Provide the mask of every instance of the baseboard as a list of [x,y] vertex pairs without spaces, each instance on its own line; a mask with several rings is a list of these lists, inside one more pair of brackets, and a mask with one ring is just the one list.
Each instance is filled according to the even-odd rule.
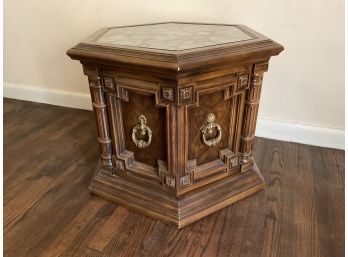
[[257,122],[256,136],[261,137],[291,142],[295,142],[305,144],[340,149],[345,149],[345,131],[341,129],[330,128],[321,126],[309,125],[293,122],[289,122],[281,121],[259,118]]
[[4,83],[4,87],[3,92],[4,97],[35,102],[43,103],[74,108],[92,110],[92,106],[89,94],[85,94],[67,91],[56,90],[34,87],[25,85],[21,85],[9,83]]
[[[338,129],[312,125],[307,125],[299,123],[274,120],[262,118],[259,118],[257,122],[256,136],[273,139],[319,146],[332,148],[343,149],[345,148],[344,129]],[[82,109],[92,110],[90,98],[89,94],[84,94],[72,92],[47,89],[9,83],[4,83],[4,97],[56,105]]]

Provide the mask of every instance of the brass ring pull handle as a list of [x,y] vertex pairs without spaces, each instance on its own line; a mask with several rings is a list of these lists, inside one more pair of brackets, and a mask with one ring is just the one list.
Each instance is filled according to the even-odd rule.
[[[150,128],[146,126],[147,121],[145,116],[144,115],[140,115],[138,118],[139,124],[134,127],[132,131],[132,139],[135,144],[138,148],[143,149],[149,146],[150,146],[152,139],[152,132]],[[136,133],[139,131],[140,136],[146,136],[147,133],[147,140],[142,139],[138,139]]]
[[[216,123],[215,122],[216,118],[214,114],[213,113],[209,113],[206,117],[206,124],[200,128],[201,134],[202,139],[203,143],[209,147],[215,146],[221,141],[222,135],[221,126]],[[214,128],[216,132],[216,136],[213,138],[206,139],[207,134],[213,134],[214,132]]]

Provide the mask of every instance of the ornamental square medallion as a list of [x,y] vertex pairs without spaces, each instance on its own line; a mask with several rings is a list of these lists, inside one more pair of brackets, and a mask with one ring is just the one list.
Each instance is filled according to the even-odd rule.
[[112,157],[113,163],[114,165],[117,170],[123,170],[125,169],[123,161],[115,158],[115,156]]
[[239,160],[238,156],[231,158],[230,161],[230,167],[233,168],[237,166],[239,162]]
[[174,89],[169,87],[161,87],[161,94],[162,100],[166,101],[175,102],[175,98]]
[[166,176],[166,184],[171,187],[175,188],[175,177]]
[[191,182],[190,175],[188,174],[180,178],[180,187],[183,187],[190,184]]
[[112,78],[104,78],[104,84],[105,88],[109,89],[114,90],[115,86],[114,88],[114,79]]
[[179,91],[179,102],[181,103],[185,103],[192,102],[193,96],[193,88],[192,86],[190,87],[180,88]]
[[118,160],[117,160],[115,164],[116,168],[120,170],[124,170],[124,165],[122,161]]
[[239,75],[238,78],[237,89],[238,91],[245,90],[248,86],[248,82],[249,78],[248,74],[243,74],[245,75]]
[[90,87],[94,88],[98,88],[99,86],[99,84],[93,81],[89,82]]
[[115,96],[116,94],[115,83],[114,78],[106,77],[102,77],[104,78],[99,79],[99,83],[101,84],[103,91],[111,95]]

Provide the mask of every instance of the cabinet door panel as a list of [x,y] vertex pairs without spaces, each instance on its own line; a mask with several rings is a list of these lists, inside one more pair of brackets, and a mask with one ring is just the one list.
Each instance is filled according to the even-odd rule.
[[[129,102],[122,102],[122,113],[125,138],[125,149],[134,153],[135,160],[142,163],[157,167],[157,160],[161,160],[166,161],[167,157],[165,126],[165,109],[156,107],[155,104],[155,99],[153,95],[142,95],[129,91]],[[138,117],[143,114],[147,120],[146,124],[152,131],[152,140],[150,146],[143,149],[138,148],[132,140],[132,131],[135,126],[138,125]],[[142,139],[141,135],[137,134],[138,139]]]
[[[199,165],[219,159],[219,151],[229,147],[228,142],[231,112],[231,99],[224,99],[224,91],[220,90],[212,93],[201,95],[199,99],[199,107],[190,108],[189,113],[189,143],[188,152],[189,160],[196,159],[197,165]],[[209,147],[202,142],[200,129],[206,122],[206,117],[209,113],[213,113],[216,119],[215,122],[220,125],[222,134],[220,142],[215,146]],[[212,133],[211,137],[215,137],[216,135]]]

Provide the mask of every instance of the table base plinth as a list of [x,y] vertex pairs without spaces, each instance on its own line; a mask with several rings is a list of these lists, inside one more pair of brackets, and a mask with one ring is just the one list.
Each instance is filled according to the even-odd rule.
[[98,165],[95,176],[93,178],[89,188],[91,192],[103,198],[124,206],[128,208],[156,219],[159,219],[167,223],[175,226],[181,228],[219,210],[252,194],[265,188],[265,182],[254,162],[252,169],[244,172],[235,176],[229,176],[216,182],[192,191],[177,197],[169,194],[160,190],[152,190],[147,187],[136,184],[116,175],[112,175]]

